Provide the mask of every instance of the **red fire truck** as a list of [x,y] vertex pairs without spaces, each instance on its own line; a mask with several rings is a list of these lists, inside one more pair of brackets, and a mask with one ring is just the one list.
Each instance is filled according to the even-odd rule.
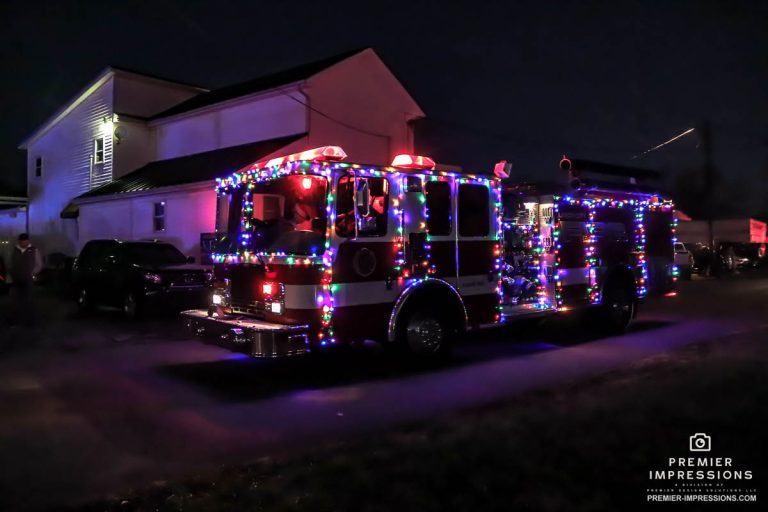
[[[471,174],[443,171],[428,156],[398,155],[389,167],[347,163],[342,148],[328,146],[251,165],[217,182],[218,203],[214,260],[216,282],[209,309],[182,312],[186,328],[229,349],[259,358],[299,354],[336,345],[371,339],[423,357],[445,354],[462,333],[534,315],[546,315],[591,308],[594,320],[612,333],[625,329],[635,315],[637,304],[650,292],[673,293],[676,276],[673,264],[674,221],[672,204],[637,183],[648,176],[641,171],[564,158],[560,165],[571,174],[568,188],[510,184],[502,163],[489,174]],[[626,183],[587,180],[585,170],[629,179]]]

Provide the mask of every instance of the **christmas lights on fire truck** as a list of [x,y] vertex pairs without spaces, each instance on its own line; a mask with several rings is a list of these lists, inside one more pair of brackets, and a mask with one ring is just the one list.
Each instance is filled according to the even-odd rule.
[[460,334],[526,317],[556,314],[577,309],[593,310],[607,331],[619,332],[628,326],[646,294],[673,292],[677,273],[672,262],[676,223],[672,204],[639,182],[654,176],[646,171],[564,158],[560,167],[569,173],[570,186],[550,189],[509,182],[509,165],[502,161],[491,174],[442,171],[429,156],[397,155],[389,167],[346,163],[346,153],[338,146],[326,146],[250,165],[217,182],[217,221],[214,260],[216,282],[209,309],[183,312],[186,327],[231,350],[262,358],[297,354],[370,339],[422,357],[445,354]]

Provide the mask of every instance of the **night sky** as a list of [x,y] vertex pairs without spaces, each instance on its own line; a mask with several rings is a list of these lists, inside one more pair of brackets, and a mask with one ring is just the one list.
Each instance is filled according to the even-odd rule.
[[155,1],[45,2],[0,0],[0,57],[3,73],[0,83],[0,193],[24,186],[23,153],[16,149],[20,141],[109,64],[214,88],[356,48],[373,46],[429,116],[417,129],[417,145],[440,162],[460,164],[467,169],[487,170],[500,158],[513,162],[516,177],[550,179],[557,176],[557,162],[562,154],[664,170],[669,190],[683,190],[684,176],[696,181],[703,159],[695,133],[641,159],[630,157],[706,120],[711,124],[715,166],[722,180],[718,189],[723,214],[768,212],[768,1],[513,2],[404,2],[369,2]]

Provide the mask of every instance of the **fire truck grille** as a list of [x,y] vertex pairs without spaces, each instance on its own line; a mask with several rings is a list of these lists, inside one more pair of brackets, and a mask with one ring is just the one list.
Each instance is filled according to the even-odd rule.
[[233,313],[247,314],[252,315],[257,317],[261,317],[268,309],[268,305],[263,302],[253,302],[249,303],[241,302],[232,302],[230,306]]

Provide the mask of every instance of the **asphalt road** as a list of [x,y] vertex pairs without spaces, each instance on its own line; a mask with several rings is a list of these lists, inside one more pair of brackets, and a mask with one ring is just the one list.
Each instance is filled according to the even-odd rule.
[[478,334],[459,347],[450,363],[426,366],[393,360],[370,348],[283,360],[252,360],[182,337],[172,319],[129,324],[106,312],[89,318],[72,317],[67,309],[45,301],[38,328],[0,331],[5,350],[0,358],[0,508],[17,510],[72,505],[125,492],[128,488],[205,471],[222,464],[244,463],[272,453],[302,449],[320,441],[367,433],[469,407],[483,406],[530,390],[594,376],[691,343],[765,326],[768,301],[768,277],[754,275],[742,278],[683,282],[678,297],[653,299],[644,304],[632,329],[624,336],[603,338],[588,334],[575,320],[566,318],[541,325],[529,322]]

